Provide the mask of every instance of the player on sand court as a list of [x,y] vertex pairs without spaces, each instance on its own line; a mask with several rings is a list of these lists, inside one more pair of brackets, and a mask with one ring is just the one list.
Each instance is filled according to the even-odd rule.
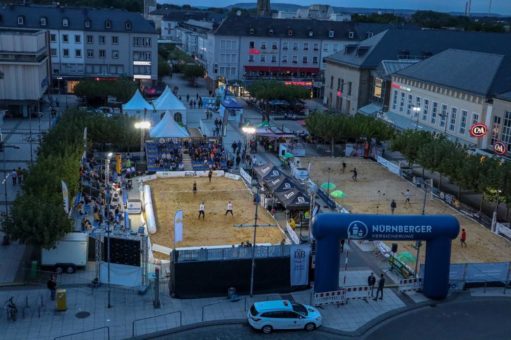
[[231,201],[228,201],[226,210],[225,214],[226,216],[229,212],[230,213],[232,217],[233,215],[233,205]]
[[204,221],[205,218],[205,205],[203,201],[202,201],[200,205],[199,206],[199,212],[198,219],[200,219],[201,215]]
[[409,189],[406,189],[406,191],[402,193],[405,197],[405,206],[411,206],[411,200],[410,202],[411,194],[411,193]]

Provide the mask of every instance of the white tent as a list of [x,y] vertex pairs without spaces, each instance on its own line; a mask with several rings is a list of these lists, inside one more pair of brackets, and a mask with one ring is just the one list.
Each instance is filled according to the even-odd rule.
[[186,129],[178,124],[173,118],[172,112],[167,112],[159,123],[150,130],[150,138],[186,138],[190,137],[190,136]]
[[170,112],[176,122],[186,125],[187,121],[186,112],[186,108],[184,104],[175,96],[168,86],[167,86],[162,94],[158,98],[153,101],[154,111],[155,117],[153,117],[153,122],[155,123],[159,121],[159,117],[163,114]]
[[153,111],[153,106],[146,101],[143,97],[138,88],[131,99],[126,103],[122,105],[122,109],[124,114],[131,116],[138,116],[143,117],[145,111],[149,112]]

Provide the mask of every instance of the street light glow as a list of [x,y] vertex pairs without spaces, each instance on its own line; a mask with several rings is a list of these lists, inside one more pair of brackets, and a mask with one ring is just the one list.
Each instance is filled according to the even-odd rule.
[[135,123],[135,128],[138,129],[147,129],[151,128],[151,123],[148,121],[140,121]]
[[251,135],[256,133],[256,128],[252,126],[243,126],[242,129],[243,132],[247,134]]
[[112,151],[111,153],[110,151],[107,155],[108,158],[110,159],[113,155]]

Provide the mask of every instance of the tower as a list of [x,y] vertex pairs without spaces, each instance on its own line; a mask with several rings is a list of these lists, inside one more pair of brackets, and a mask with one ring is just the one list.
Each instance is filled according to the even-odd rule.
[[157,7],[157,1],[155,0],[144,0],[144,18],[148,19],[150,12],[154,11]]
[[257,15],[260,16],[271,16],[270,0],[257,0]]

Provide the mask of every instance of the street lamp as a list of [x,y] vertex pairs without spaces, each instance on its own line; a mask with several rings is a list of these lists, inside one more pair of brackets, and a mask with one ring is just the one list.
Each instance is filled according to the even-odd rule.
[[417,119],[416,120],[416,125],[415,129],[417,130],[419,125],[419,119],[421,108],[417,106],[414,106],[412,109],[412,110],[414,113]]
[[245,145],[248,145],[249,139],[248,135],[249,137],[250,135],[250,140],[253,134],[254,136],[256,132],[256,128],[255,127],[250,125],[250,123],[247,123],[246,125],[242,127],[242,131],[245,135]]
[[[110,268],[110,234],[111,228],[110,223],[106,220],[107,243],[107,269],[108,275],[107,273],[108,279],[108,301],[107,308],[111,308],[111,291]],[[110,161],[114,153],[110,152],[107,155],[105,162],[106,162],[105,173],[105,209],[109,209],[110,202],[106,202],[107,193],[109,189],[109,177]]]
[[254,229],[252,247],[252,260],[251,267],[250,290],[250,296],[253,296],[254,285],[255,265],[256,243],[257,224],[258,218],[258,208],[260,200],[259,191],[260,186],[258,184],[257,180],[253,180],[251,184],[252,184],[252,191],[254,194],[255,213],[254,220]]
[[151,123],[148,121],[141,121],[135,123],[135,127],[136,129],[140,129],[141,133],[140,144],[141,160],[142,160],[144,152],[144,138],[145,130],[152,128],[151,127]]

